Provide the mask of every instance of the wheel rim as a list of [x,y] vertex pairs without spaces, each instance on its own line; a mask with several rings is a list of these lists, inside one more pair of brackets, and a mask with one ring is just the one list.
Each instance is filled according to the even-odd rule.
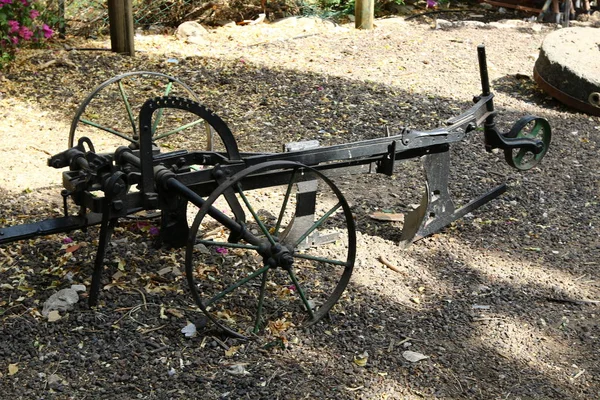
[[[234,336],[243,337],[262,331],[278,336],[293,326],[313,325],[325,316],[341,297],[348,283],[354,265],[356,250],[355,228],[350,208],[338,188],[327,178],[318,171],[294,162],[269,162],[246,169],[225,181],[212,193],[198,212],[192,226],[186,252],[186,274],[193,298],[205,314],[223,330]],[[210,215],[210,209],[217,209],[245,224],[245,238],[237,240],[236,233],[218,224]],[[253,175],[265,173],[271,174],[273,185],[266,190],[251,190]],[[307,216],[306,199],[315,198],[315,217]],[[316,247],[312,242],[332,240]]]
[[509,149],[505,150],[505,158],[509,165],[520,170],[528,170],[539,164],[547,152],[551,141],[551,129],[548,121],[543,118],[530,116],[523,118],[516,123],[507,135],[510,138],[521,138],[542,140],[543,148],[540,153],[536,154],[524,149]]
[[[91,138],[99,152],[109,152],[122,145],[136,144],[139,138],[138,125],[138,114],[142,104],[149,98],[171,95],[183,97],[198,101],[198,97],[189,86],[175,78],[164,74],[155,72],[137,71],[116,76],[104,82],[94,89],[80,105],[72,121],[68,141],[69,148],[75,146],[79,138],[83,136]],[[164,146],[170,149],[180,144],[182,139],[175,140],[176,133],[185,132],[187,136],[192,130],[196,131],[193,137],[198,143],[196,149],[213,149],[213,131],[208,123],[199,119],[170,114],[161,109],[154,118],[152,129],[157,141],[162,141]]]

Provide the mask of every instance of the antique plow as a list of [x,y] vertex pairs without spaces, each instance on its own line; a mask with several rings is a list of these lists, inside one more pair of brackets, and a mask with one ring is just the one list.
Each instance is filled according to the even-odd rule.
[[[448,190],[449,148],[478,127],[483,127],[486,150],[502,149],[509,164],[520,170],[527,170],[538,164],[548,150],[551,138],[550,127],[545,119],[529,116],[518,121],[508,133],[500,133],[494,123],[496,114],[489,85],[484,48],[480,46],[478,51],[482,93],[469,110],[449,120],[446,126],[428,131],[405,129],[399,135],[326,147],[312,147],[304,142],[290,145],[286,153],[241,154],[229,127],[213,112],[193,100],[170,96],[171,85],[181,83],[171,78],[164,96],[145,101],[139,112],[139,130],[133,123],[133,115],[119,77],[103,85],[117,83],[132,122],[134,134],[130,135],[95,124],[99,128],[127,141],[130,145],[118,147],[113,153],[95,151],[94,143],[87,137],[76,138],[75,129],[78,123],[95,125],[82,117],[85,105],[78,111],[69,140],[69,149],[50,158],[47,163],[54,168],[69,168],[63,174],[64,217],[0,229],[0,245],[27,238],[76,230],[100,224],[100,234],[89,295],[90,307],[97,304],[106,251],[118,220],[143,211],[160,211],[160,239],[166,246],[185,247],[185,274],[196,305],[221,329],[234,336],[244,336],[268,327],[315,323],[325,316],[338,301],[349,281],[356,257],[356,234],[352,213],[343,195],[331,178],[341,172],[375,172],[392,175],[396,161],[423,156],[427,189],[419,207],[407,215],[401,239],[404,246],[431,234],[500,195],[507,189],[503,184],[456,210]],[[193,151],[185,150],[161,152],[160,140],[181,130],[158,134],[155,129],[162,114],[167,109],[182,110],[195,117],[191,125],[201,123],[220,138],[224,151]],[[188,218],[191,206],[197,209],[190,227]],[[70,202],[76,206],[77,213],[69,213]]]

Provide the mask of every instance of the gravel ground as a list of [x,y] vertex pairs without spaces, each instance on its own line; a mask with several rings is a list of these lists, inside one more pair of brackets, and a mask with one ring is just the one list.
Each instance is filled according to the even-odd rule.
[[[502,154],[485,153],[479,131],[453,147],[450,188],[456,204],[464,204],[503,181],[509,185],[506,194],[442,231],[403,250],[398,245],[401,222],[379,222],[368,217],[376,211],[404,213],[417,203],[424,188],[419,160],[401,163],[394,177],[362,175],[335,179],[350,203],[357,223],[357,261],[350,285],[329,318],[310,328],[286,326],[246,341],[224,337],[195,309],[182,275],[183,251],[154,248],[152,230],[136,221],[125,221],[118,227],[108,256],[100,306],[90,310],[83,299],[53,323],[41,315],[44,302],[55,292],[72,284],[89,284],[98,229],[30,240],[0,247],[0,398],[43,399],[325,398],[354,399],[479,398],[591,399],[600,397],[598,232],[600,222],[598,142],[600,119],[570,111],[540,91],[530,76],[541,43],[554,26],[512,21],[482,28],[431,29],[435,21],[422,18],[405,21],[399,18],[379,20],[372,32],[310,20],[291,20],[278,24],[223,28],[209,31],[203,43],[187,44],[168,35],[144,35],[135,41],[140,56],[129,58],[96,51],[65,51],[58,42],[52,50],[23,52],[14,68],[0,76],[0,126],[2,145],[0,196],[2,226],[60,214],[59,172],[44,166],[47,156],[66,149],[69,127],[76,108],[96,85],[116,74],[136,70],[157,71],[178,77],[229,124],[242,151],[279,151],[283,142],[318,139],[323,145],[375,138],[405,126],[428,130],[470,106],[472,97],[480,92],[475,46],[485,43],[500,129],[506,130],[523,115],[534,114],[548,119],[553,127],[552,148],[540,166],[521,174],[507,166]],[[126,116],[115,109],[102,110],[110,98],[93,110],[100,120],[120,124]],[[69,40],[69,47],[106,47],[108,42]],[[199,333],[189,339],[180,330],[191,322],[197,325]],[[405,351],[413,351],[428,357],[411,363]],[[398,271],[389,269],[378,260],[383,255]],[[198,146],[198,139],[190,138],[185,147]]]

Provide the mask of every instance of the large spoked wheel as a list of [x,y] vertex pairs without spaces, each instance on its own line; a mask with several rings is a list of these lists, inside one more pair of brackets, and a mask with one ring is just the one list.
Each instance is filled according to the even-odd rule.
[[[98,152],[111,151],[121,145],[137,144],[140,136],[138,120],[138,112],[147,99],[163,96],[176,96],[199,101],[198,97],[191,88],[174,77],[155,72],[138,71],[115,76],[96,87],[80,105],[72,121],[68,141],[69,148],[75,146],[81,136],[89,137],[93,142]],[[152,126],[154,141],[158,142],[168,149],[184,147],[191,150],[213,150],[213,132],[209,123],[201,119],[194,119],[190,116],[168,110],[160,110],[155,117]],[[186,132],[185,146],[182,139],[177,139],[175,133]],[[196,143],[197,149],[191,149],[189,143]],[[192,129],[195,133],[191,134]]]
[[520,119],[505,136],[509,138],[517,138],[536,139],[541,141],[543,145],[543,149],[540,153],[536,154],[530,151],[523,149],[505,149],[505,159],[509,165],[520,170],[528,170],[536,166],[542,159],[548,151],[551,140],[551,129],[547,120],[540,117],[528,116]]
[[[265,163],[250,167],[225,180],[207,199],[198,212],[192,226],[186,252],[186,274],[192,295],[199,308],[216,324],[230,335],[241,337],[264,331],[268,334],[280,335],[291,327],[312,325],[324,317],[340,299],[349,281],[354,266],[356,250],[356,238],[354,222],[349,206],[338,188],[320,172],[298,163],[281,161]],[[270,185],[265,189],[251,189],[264,186],[265,179]]]

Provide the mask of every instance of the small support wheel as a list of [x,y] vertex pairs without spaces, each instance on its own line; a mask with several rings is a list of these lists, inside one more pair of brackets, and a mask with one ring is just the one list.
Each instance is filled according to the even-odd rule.
[[508,164],[517,169],[522,170],[528,170],[536,166],[543,158],[548,151],[551,140],[551,130],[550,125],[546,119],[540,117],[530,116],[526,116],[517,121],[510,131],[504,135],[508,138],[520,138],[541,140],[543,147],[542,151],[537,154],[524,149],[505,149],[505,158]]
[[[354,266],[356,251],[356,234],[352,213],[340,190],[325,176],[316,170],[296,162],[274,161],[249,167],[226,179],[211,193],[197,213],[191,229],[186,252],[186,275],[191,293],[199,308],[218,326],[233,337],[244,337],[261,332],[277,336],[291,327],[313,325],[327,315],[340,299],[349,281]],[[267,189],[252,189],[264,186],[264,178],[273,184]],[[221,224],[225,218],[236,222]]]

